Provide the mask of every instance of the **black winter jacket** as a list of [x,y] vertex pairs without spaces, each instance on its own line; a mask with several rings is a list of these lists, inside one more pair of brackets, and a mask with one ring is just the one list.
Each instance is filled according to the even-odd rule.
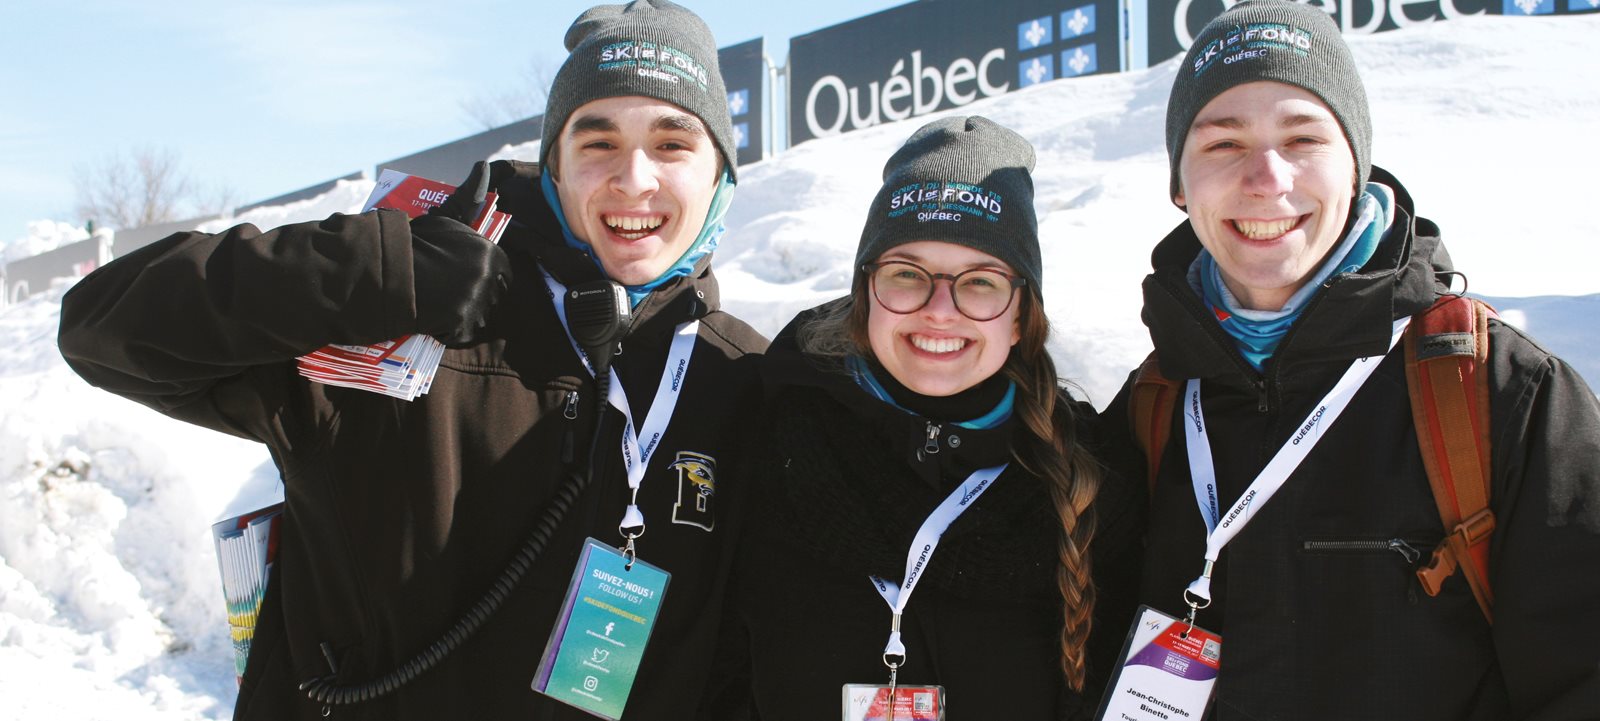
[[[1023,430],[1015,419],[995,429],[973,430],[903,411],[864,392],[844,372],[823,370],[799,352],[792,336],[809,311],[780,333],[762,364],[768,396],[752,453],[750,523],[732,580],[730,611],[748,644],[732,652],[747,659],[754,716],[766,721],[809,721],[839,717],[844,683],[886,684],[889,676],[882,658],[892,612],[868,576],[902,581],[913,536],[932,510],[973,471],[1011,461],[1010,445]],[[1044,481],[1013,463],[945,532],[901,621],[907,659],[897,678],[900,684],[944,686],[950,719],[1055,719],[1086,712],[1084,698],[1065,689],[1060,663],[1061,596],[1055,581],[1060,523]],[[1142,490],[1108,478],[1092,510],[1098,529],[1092,541],[1093,569],[1099,591],[1094,627],[1114,629],[1101,647],[1118,645],[1131,617],[1144,508]],[[1062,392],[1060,401],[1075,408],[1079,441],[1093,442],[1093,409]],[[1105,681],[1097,672],[1091,677],[1088,696],[1094,698]]]
[[[501,203],[515,218],[502,243],[511,258],[515,279],[489,318],[485,341],[446,352],[430,393],[411,402],[308,382],[297,375],[294,358],[329,343],[368,344],[411,332],[416,328],[407,219],[395,211],[379,211],[287,226],[263,233],[245,224],[220,234],[182,233],[121,258],[84,278],[64,299],[59,345],[72,367],[89,382],[180,419],[266,443],[286,485],[286,526],[235,711],[236,719],[321,719],[323,709],[295,688],[332,672],[321,645],[326,644],[343,685],[374,680],[435,643],[492,586],[562,485],[583,468],[597,414],[595,387],[558,323],[538,266],[569,284],[600,275],[592,262],[563,245],[556,219],[537,191],[537,167],[525,163],[513,188],[502,188]],[[671,584],[627,707],[627,719],[681,719],[693,714],[705,681],[732,544],[728,522],[739,482],[716,472],[710,513],[682,511],[688,480],[669,467],[680,453],[698,453],[725,467],[748,391],[756,391],[753,357],[766,340],[718,308],[717,287],[706,259],[692,276],[670,283],[642,302],[615,366],[638,420],[648,413],[674,327],[693,317],[702,321],[680,403],[643,482],[639,498],[648,526],[639,557],[672,572]],[[478,633],[433,669],[389,697],[333,709],[332,719],[590,719],[529,689],[585,536],[615,544],[628,493],[619,447],[621,413],[606,414],[596,474],[523,582]]]
[[[1427,597],[1413,573],[1444,534],[1412,427],[1402,349],[1391,351],[1300,467],[1222,552],[1212,584],[1213,606],[1199,613],[1198,623],[1222,634],[1223,653],[1213,715],[1220,720],[1408,719],[1600,719],[1600,627],[1591,620],[1600,609],[1600,403],[1574,370],[1519,331],[1496,320],[1490,323],[1492,499],[1498,525],[1492,539],[1490,573],[1496,601],[1492,628],[1484,619],[1460,572],[1449,578],[1438,597]],[[1395,223],[1365,268],[1328,279],[1260,373],[1247,363],[1186,281],[1186,271],[1201,247],[1187,222],[1155,248],[1143,312],[1164,374],[1173,379],[1199,378],[1223,509],[1228,509],[1356,357],[1385,354],[1392,320],[1426,309],[1444,290],[1437,278],[1451,268],[1434,223],[1414,216],[1412,200],[1392,176],[1376,167],[1372,178],[1398,192]],[[1141,600],[1181,618],[1181,591],[1201,572],[1205,533],[1189,478],[1181,413],[1176,413],[1155,489]],[[1127,387],[1105,412],[1126,428]]]

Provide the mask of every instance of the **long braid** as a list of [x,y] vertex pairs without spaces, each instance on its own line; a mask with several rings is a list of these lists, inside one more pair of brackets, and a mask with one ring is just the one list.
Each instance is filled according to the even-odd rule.
[[1025,469],[1046,480],[1062,530],[1058,540],[1057,584],[1063,599],[1063,624],[1060,638],[1062,671],[1070,687],[1081,692],[1086,683],[1087,645],[1096,593],[1088,548],[1094,533],[1094,521],[1087,512],[1101,482],[1098,464],[1078,445],[1073,407],[1056,404],[1059,379],[1043,341],[1048,337],[1048,321],[1030,302],[1023,311],[1021,339],[1008,360],[1004,371],[1018,386],[1016,413],[1033,438],[1015,449],[1017,459]]

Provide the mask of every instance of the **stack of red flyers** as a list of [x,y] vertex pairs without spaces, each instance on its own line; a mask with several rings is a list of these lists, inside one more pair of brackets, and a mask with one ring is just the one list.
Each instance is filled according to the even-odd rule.
[[[425,335],[411,335],[368,346],[330,345],[299,358],[298,368],[301,375],[319,383],[372,391],[410,401],[428,391],[444,349],[436,339]],[[391,170],[384,170],[362,212],[384,207],[399,210],[415,218],[443,202],[456,188],[448,184]],[[470,226],[485,237],[497,243],[509,222],[509,215],[494,209],[495,195],[491,193]]]
[[324,384],[368,390],[408,400],[427,392],[444,349],[438,341],[427,335],[410,335],[368,346],[331,345],[299,358],[299,371],[302,376]]

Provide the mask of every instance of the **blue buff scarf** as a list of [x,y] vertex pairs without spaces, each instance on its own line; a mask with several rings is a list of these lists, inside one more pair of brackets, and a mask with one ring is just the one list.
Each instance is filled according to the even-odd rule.
[[[689,275],[698,261],[715,250],[725,232],[722,221],[732,200],[735,184],[725,167],[720,177],[700,233],[673,265],[655,279],[639,286],[625,286],[631,302],[635,307],[654,290],[674,278]],[[567,222],[554,184],[549,173],[541,173],[541,188],[544,196],[559,222],[566,245],[585,254],[605,274],[605,269],[591,247],[574,236]]]
[[1234,340],[1242,355],[1258,371],[1262,370],[1265,361],[1273,355],[1279,343],[1324,281],[1336,274],[1357,271],[1370,260],[1391,221],[1392,191],[1379,183],[1369,183],[1367,189],[1357,201],[1357,217],[1350,231],[1316,273],[1294,293],[1279,311],[1266,311],[1243,308],[1223,283],[1219,267],[1211,254],[1203,249],[1189,269],[1188,282],[1204,300],[1223,328]]
[[[872,372],[866,361],[860,357],[851,355],[847,359],[847,366],[857,384],[866,392],[881,401],[908,413],[913,413],[894,401],[888,392]],[[991,429],[1001,425],[1011,417],[1015,400],[1016,386],[1014,381],[1009,381],[1006,393],[991,411],[975,419],[954,423],[960,427],[977,430]]]

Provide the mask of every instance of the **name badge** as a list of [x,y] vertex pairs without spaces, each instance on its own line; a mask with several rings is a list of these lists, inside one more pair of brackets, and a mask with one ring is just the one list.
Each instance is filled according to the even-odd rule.
[[582,710],[613,721],[621,717],[671,577],[669,573],[637,559],[627,569],[627,559],[616,549],[589,537],[584,547],[531,688]]
[[895,686],[863,684],[846,684],[843,688],[843,721],[942,721],[945,717],[944,691],[942,686]]
[[1109,684],[1097,718],[1103,721],[1157,721],[1202,718],[1211,698],[1220,663],[1221,636],[1142,605],[1139,616],[1128,636],[1115,676]]

